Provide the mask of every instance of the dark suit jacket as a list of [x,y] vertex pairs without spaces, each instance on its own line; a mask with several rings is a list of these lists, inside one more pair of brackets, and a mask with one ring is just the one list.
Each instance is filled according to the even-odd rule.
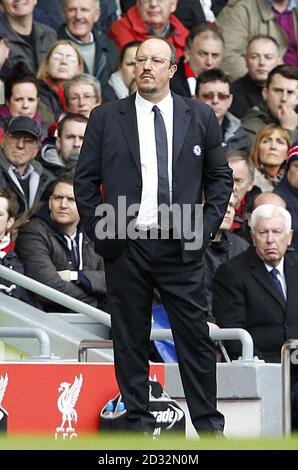
[[[142,181],[139,144],[134,94],[126,99],[104,104],[94,109],[89,119],[76,171],[74,188],[81,219],[87,233],[94,241],[97,252],[105,257],[114,257],[120,254],[125,247],[126,241],[120,238],[124,229],[117,225],[117,239],[99,240],[95,234],[96,225],[100,220],[100,216],[95,214],[96,207],[104,201],[116,209],[116,223],[117,217],[118,196],[125,196],[127,207],[133,204],[141,204]],[[211,234],[216,232],[224,215],[232,186],[232,178],[231,171],[226,162],[221,142],[221,132],[216,118],[211,108],[196,101],[173,94],[174,104],[173,135],[173,205],[191,204],[192,212],[192,225],[195,217],[194,208],[196,204],[201,204],[203,190],[206,201],[204,208],[204,246],[208,241]],[[183,251],[184,260],[189,261],[201,256],[202,249]],[[135,218],[131,215],[125,218],[123,224],[125,231],[128,223]]]
[[[287,288],[287,303],[282,299],[264,264],[257,255],[254,247],[251,248],[220,266],[215,276],[213,286],[213,313],[219,326],[226,328],[245,328],[252,336],[255,348],[255,353],[259,358],[269,362],[280,362],[281,347],[288,338],[298,338],[298,296],[297,292],[298,280],[298,257],[296,252],[286,252],[284,265]],[[231,357],[238,357],[241,353],[240,342],[230,341],[226,344]]]

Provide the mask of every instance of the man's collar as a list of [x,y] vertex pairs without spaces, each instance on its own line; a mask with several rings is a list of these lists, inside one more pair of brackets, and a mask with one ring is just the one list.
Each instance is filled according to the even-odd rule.
[[76,37],[72,35],[70,31],[68,30],[67,26],[65,26],[65,30],[68,36],[76,43],[82,45],[86,44],[90,44],[94,42],[94,37],[92,31],[90,33],[90,37],[88,42],[87,43],[80,40]]
[[273,268],[274,267],[279,271],[280,275],[283,275],[284,271],[284,256],[283,256],[277,266],[272,266],[264,262],[266,269],[270,272]]
[[10,166],[12,169],[12,170],[17,177],[19,179],[20,179],[24,180],[30,176],[30,175],[34,170],[33,166],[29,163],[27,166],[23,175],[20,174],[18,168],[12,164],[10,164]]
[[170,90],[167,95],[160,102],[156,103],[152,103],[151,101],[147,100],[140,95],[138,91],[136,94],[136,104],[137,104],[146,111],[145,112],[149,113],[151,112],[154,105],[158,106],[158,107],[163,113],[172,103],[172,96]]

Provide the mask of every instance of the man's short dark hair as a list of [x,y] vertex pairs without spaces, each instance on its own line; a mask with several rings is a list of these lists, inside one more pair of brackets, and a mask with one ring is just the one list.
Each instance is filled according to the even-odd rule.
[[266,86],[268,89],[273,79],[274,75],[278,74],[283,76],[285,78],[292,80],[297,80],[298,82],[298,68],[294,66],[287,64],[282,64],[275,67],[269,72],[268,77],[266,82]]
[[88,118],[86,116],[76,113],[66,113],[66,114],[57,125],[57,133],[58,137],[61,137],[63,132],[63,128],[66,123],[70,121],[80,122],[82,123],[86,123],[88,122]]
[[50,191],[50,196],[52,196],[57,185],[61,183],[68,184],[73,187],[74,183],[74,176],[72,172],[65,172],[59,177],[55,180],[53,182]]
[[230,87],[231,83],[231,79],[230,78],[222,69],[218,68],[214,68],[212,69],[206,70],[200,73],[198,76],[196,83],[196,87],[195,94],[198,95],[199,93],[199,89],[201,84],[219,81],[223,83],[227,83]]
[[8,203],[8,207],[7,211],[10,218],[11,217],[16,218],[17,215],[19,210],[19,204],[18,204],[16,196],[11,192],[8,190],[4,188],[0,188],[0,197],[2,197],[6,199]]
[[32,83],[36,87],[37,93],[37,97],[39,97],[39,81],[27,66],[24,62],[19,62],[14,66],[4,79],[5,95],[5,101],[10,100],[13,92],[13,87],[18,84],[25,83]]

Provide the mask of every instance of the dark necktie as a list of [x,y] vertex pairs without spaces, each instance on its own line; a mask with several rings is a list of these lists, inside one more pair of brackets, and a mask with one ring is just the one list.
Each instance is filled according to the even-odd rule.
[[[165,204],[170,208],[170,192],[169,188],[168,167],[168,147],[166,129],[164,121],[159,108],[155,105],[152,109],[155,114],[154,119],[155,138],[156,144],[156,148],[158,171],[158,205]],[[160,212],[158,212],[159,218],[158,222],[160,226]]]
[[270,274],[276,287],[284,300],[285,300],[285,298],[282,287],[281,283],[278,277],[279,272],[278,269],[274,268],[270,271]]

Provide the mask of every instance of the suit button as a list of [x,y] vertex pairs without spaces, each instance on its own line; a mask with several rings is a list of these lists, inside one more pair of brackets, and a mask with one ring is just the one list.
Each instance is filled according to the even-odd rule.
[[136,188],[137,190],[141,190],[141,186],[137,185]]

